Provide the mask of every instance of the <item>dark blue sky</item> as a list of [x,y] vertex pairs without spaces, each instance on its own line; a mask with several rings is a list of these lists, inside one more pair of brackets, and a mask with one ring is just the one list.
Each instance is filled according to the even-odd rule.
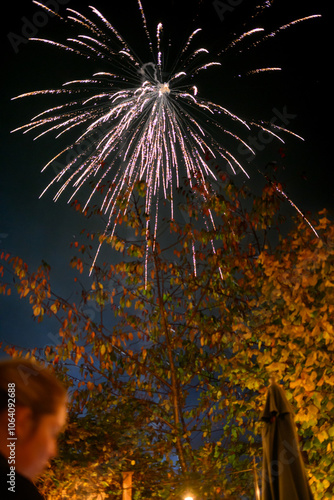
[[[314,212],[323,208],[334,209],[330,119],[333,95],[329,93],[329,76],[331,39],[328,1],[293,1],[293,11],[289,0],[277,0],[256,20],[250,21],[252,1],[210,1],[178,0],[166,2],[150,2],[142,0],[151,33],[155,33],[157,22],[161,21],[177,47],[195,27],[203,27],[201,43],[214,53],[225,46],[248,27],[263,26],[269,31],[294,19],[312,14],[322,14],[323,18],[297,25],[264,43],[259,50],[223,59],[223,66],[217,71],[199,82],[202,95],[247,118],[255,117],[270,120],[275,116],[288,122],[287,127],[304,137],[306,142],[289,139],[284,147],[278,143],[262,148],[256,160],[248,165],[249,169],[258,168],[265,172],[268,162],[274,162],[278,165],[277,177],[285,183],[286,191],[301,210]],[[52,278],[57,290],[65,296],[71,297],[73,274],[68,264],[73,251],[68,247],[87,224],[83,217],[66,205],[66,195],[55,204],[52,200],[52,191],[39,200],[40,194],[52,176],[52,170],[42,175],[40,172],[45,163],[60,150],[60,146],[50,134],[40,141],[33,141],[33,135],[20,133],[10,134],[11,130],[25,123],[45,107],[44,101],[37,98],[11,101],[12,96],[31,90],[59,87],[65,80],[91,76],[83,62],[31,41],[24,43],[27,36],[50,38],[64,41],[62,24],[53,19],[39,16],[42,9],[29,0],[9,3],[2,28],[2,52],[3,58],[1,103],[2,109],[1,140],[0,247],[16,255],[20,255],[34,269],[43,259],[52,266]],[[32,322],[30,304],[13,296],[0,298],[0,339],[31,346],[47,344],[49,333],[56,335],[56,325],[49,323],[38,325]],[[97,0],[93,3],[140,53],[141,45],[136,43],[137,35],[145,42],[136,0],[125,0],[121,2]],[[234,78],[239,72],[266,65],[283,67],[283,71],[278,74],[257,75],[249,78]],[[61,14],[67,6],[88,13],[85,2],[76,0],[53,1],[59,6]]]

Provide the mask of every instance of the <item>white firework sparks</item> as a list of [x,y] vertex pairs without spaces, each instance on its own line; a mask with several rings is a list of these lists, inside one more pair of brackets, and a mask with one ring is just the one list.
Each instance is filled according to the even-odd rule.
[[[105,234],[113,234],[119,215],[125,213],[137,182],[144,181],[146,185],[145,211],[149,216],[147,224],[147,238],[152,231],[155,240],[158,223],[159,199],[170,200],[173,220],[175,190],[180,187],[182,175],[186,175],[191,189],[199,188],[205,198],[207,179],[217,179],[205,160],[205,154],[208,150],[212,156],[224,159],[233,171],[241,169],[247,177],[247,172],[233,152],[224,147],[224,139],[228,135],[256,154],[239,135],[230,130],[234,123],[248,131],[253,127],[259,127],[281,141],[272,124],[260,124],[246,121],[220,105],[200,97],[194,79],[198,73],[220,65],[220,61],[202,60],[209,55],[206,48],[192,48],[200,29],[192,32],[185,44],[177,62],[178,68],[170,73],[164,66],[164,54],[162,48],[163,27],[161,23],[157,26],[155,42],[152,42],[141,2],[137,0],[153,61],[144,64],[121,35],[97,9],[91,8],[95,21],[69,8],[67,18],[59,18],[80,28],[82,32],[74,38],[68,38],[66,44],[44,39],[32,38],[89,59],[97,59],[106,65],[106,71],[94,74],[91,78],[66,82],[61,89],[28,92],[17,97],[57,94],[69,96],[72,100],[41,112],[28,123],[16,129],[26,132],[39,130],[35,139],[53,131],[58,137],[79,127],[84,128],[76,140],[53,158],[44,168],[56,161],[64,165],[42,194],[53,184],[62,184],[55,196],[56,201],[68,186],[73,189],[69,203],[87,182],[94,180],[94,186],[83,209],[87,207],[93,197],[108,180],[110,186],[103,194],[101,209],[108,217]],[[262,39],[275,34],[265,35],[263,28],[246,32],[231,43],[228,48],[232,48],[245,39],[261,31]],[[255,69],[251,73],[280,70],[276,67]],[[49,7],[35,1],[34,3],[50,11]],[[121,195],[123,201],[122,208],[117,205]],[[214,226],[213,216],[209,212],[209,221]]]

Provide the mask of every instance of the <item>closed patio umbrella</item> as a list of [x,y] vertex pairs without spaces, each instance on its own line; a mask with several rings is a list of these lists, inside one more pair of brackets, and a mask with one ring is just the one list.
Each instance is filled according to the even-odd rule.
[[278,385],[273,380],[268,390],[266,402],[264,410],[261,416],[263,422],[262,439],[263,448],[262,493],[262,500],[313,500],[313,496],[310,489],[302,456],[299,449],[297,432],[294,421],[293,410],[287,399],[283,389]]

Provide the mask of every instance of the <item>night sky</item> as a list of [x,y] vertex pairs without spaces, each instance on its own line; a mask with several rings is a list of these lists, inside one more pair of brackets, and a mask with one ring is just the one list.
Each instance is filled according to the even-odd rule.
[[[258,157],[248,165],[250,172],[257,168],[267,173],[271,163],[277,166],[276,177],[283,182],[288,195],[302,211],[314,213],[323,208],[334,209],[332,161],[331,113],[332,101],[329,72],[332,42],[328,1],[301,1],[277,0],[253,21],[250,16],[256,3],[248,0],[202,1],[192,0],[148,1],[142,0],[152,38],[154,37],[157,23],[161,21],[173,44],[167,57],[174,58],[177,50],[194,28],[202,27],[203,31],[198,40],[198,46],[205,46],[213,54],[224,47],[247,28],[264,27],[268,32],[297,18],[320,13],[322,18],[305,22],[283,31],[276,37],[265,42],[255,51],[247,51],[238,57],[222,59],[221,69],[208,72],[198,83],[200,95],[226,107],[240,117],[271,119],[282,114],[289,123],[287,127],[303,137],[305,142],[290,137],[284,146],[276,142],[260,151]],[[15,255],[19,255],[34,269],[44,260],[51,265],[53,282],[57,291],[69,298],[74,274],[69,267],[69,260],[73,253],[70,244],[87,224],[82,215],[74,211],[67,203],[66,193],[56,204],[52,200],[54,191],[47,192],[41,200],[39,196],[53,176],[52,169],[41,175],[40,170],[60,149],[64,142],[55,141],[51,133],[38,141],[33,141],[33,134],[9,133],[15,128],[25,123],[40,111],[54,104],[51,98],[35,97],[12,101],[12,97],[28,91],[59,87],[64,81],[88,77],[95,71],[108,70],[103,63],[92,68],[83,61],[48,46],[31,41],[23,43],[27,36],[55,39],[64,43],[63,24],[54,18],[50,18],[38,28],[40,7],[28,0],[19,2],[7,2],[2,27],[2,102],[1,141],[0,247]],[[49,334],[57,331],[54,324],[45,322],[39,325],[33,322],[31,309],[27,301],[17,299],[14,295],[0,298],[0,340],[28,346],[46,345]],[[144,59],[148,54],[146,41],[136,0],[98,0],[93,3],[120,32]],[[68,7],[89,14],[88,2],[73,0],[54,1],[49,4],[60,6],[60,15]],[[280,66],[284,71],[239,78],[247,70],[265,66]]]

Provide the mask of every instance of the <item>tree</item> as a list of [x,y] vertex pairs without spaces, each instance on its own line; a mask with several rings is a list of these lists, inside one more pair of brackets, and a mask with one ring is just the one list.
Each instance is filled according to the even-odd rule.
[[319,214],[319,219],[316,229],[321,237],[315,237],[311,229],[300,222],[287,238],[281,240],[274,254],[264,250],[258,260],[261,273],[261,293],[258,299],[250,304],[254,313],[248,324],[239,324],[239,331],[243,338],[243,343],[235,346],[234,353],[236,363],[247,351],[250,360],[247,372],[249,376],[243,385],[251,389],[257,389],[265,373],[272,374],[284,385],[288,397],[297,411],[295,416],[301,442],[310,469],[310,480],[317,499],[333,498],[334,488],[333,446],[334,424],[334,379],[332,371],[334,360],[334,287],[334,228],[324,211]]
[[[270,182],[259,198],[230,184],[223,193],[210,196],[193,195],[184,206],[187,223],[173,221],[166,225],[168,231],[147,240],[146,218],[142,206],[143,185],[138,186],[138,197],[134,198],[132,208],[118,223],[127,225],[133,232],[133,238],[100,236],[100,242],[111,246],[121,257],[116,264],[96,265],[89,291],[80,286],[77,302],[71,303],[53,294],[46,266],[31,274],[20,259],[3,255],[4,260],[12,266],[19,295],[29,297],[35,317],[40,321],[47,314],[59,319],[61,343],[45,349],[46,359],[62,370],[73,394],[72,432],[64,441],[64,450],[81,456],[72,469],[83,476],[97,462],[109,471],[97,487],[119,496],[119,489],[109,477],[134,461],[135,498],[180,498],[190,484],[199,496],[210,498],[253,498],[253,457],[260,457],[259,416],[270,374],[274,372],[298,404],[297,422],[301,424],[301,436],[306,437],[318,429],[308,442],[311,475],[319,481],[312,487],[319,496],[332,491],[330,456],[320,455],[320,438],[327,447],[332,431],[330,376],[322,373],[330,357],[312,353],[306,342],[317,322],[309,319],[308,306],[294,296],[305,281],[305,250],[314,266],[307,286],[315,307],[327,307],[331,286],[323,283],[333,269],[330,245],[325,246],[318,259],[313,254],[323,240],[311,238],[304,221],[287,237],[271,248],[279,221],[279,200],[275,186]],[[310,385],[303,391],[300,387],[304,380],[322,381],[324,390],[318,400],[318,420],[310,420]],[[81,273],[85,270],[84,259],[92,249],[78,241],[74,245],[79,251],[70,264]],[[296,328],[300,317],[305,329],[293,342],[287,336],[285,328],[289,321]],[[119,414],[130,424],[124,429],[116,425],[117,442],[107,423]],[[214,220],[213,230],[201,225],[200,214]],[[327,319],[323,343],[329,345],[332,338]],[[318,227],[321,233],[328,231],[329,222],[322,218]],[[301,353],[298,364],[291,355],[298,345]],[[62,487],[70,482],[72,472],[68,469],[68,475],[62,478]],[[96,315],[87,314],[87,307],[95,304]],[[312,259],[317,260],[319,266],[326,262],[316,283],[319,270]],[[109,450],[114,446],[123,453],[113,456]],[[104,455],[102,442],[111,442]],[[8,294],[8,285],[3,282],[2,291]],[[302,359],[307,360],[306,370],[302,368]],[[90,452],[97,447],[99,458]],[[300,304],[298,313],[291,308]],[[292,294],[298,279],[301,283]],[[147,462],[155,465],[147,470]],[[90,422],[97,422],[94,431]]]
[[[151,455],[147,432],[143,431],[142,415],[131,401],[124,404],[100,393],[91,397],[91,393],[87,389],[84,411],[79,413],[75,408],[71,408],[66,430],[62,436],[59,445],[59,455],[53,462],[52,466],[44,475],[39,482],[40,488],[46,497],[55,500],[59,499],[82,498],[100,499],[109,498],[122,498],[122,472],[130,470],[136,472],[136,488],[134,492],[134,498],[159,498],[156,490],[160,490],[157,482],[167,478],[167,472],[161,464],[161,457]],[[147,473],[154,482],[154,490],[145,479]],[[81,404],[83,401],[83,393],[81,393]]]

